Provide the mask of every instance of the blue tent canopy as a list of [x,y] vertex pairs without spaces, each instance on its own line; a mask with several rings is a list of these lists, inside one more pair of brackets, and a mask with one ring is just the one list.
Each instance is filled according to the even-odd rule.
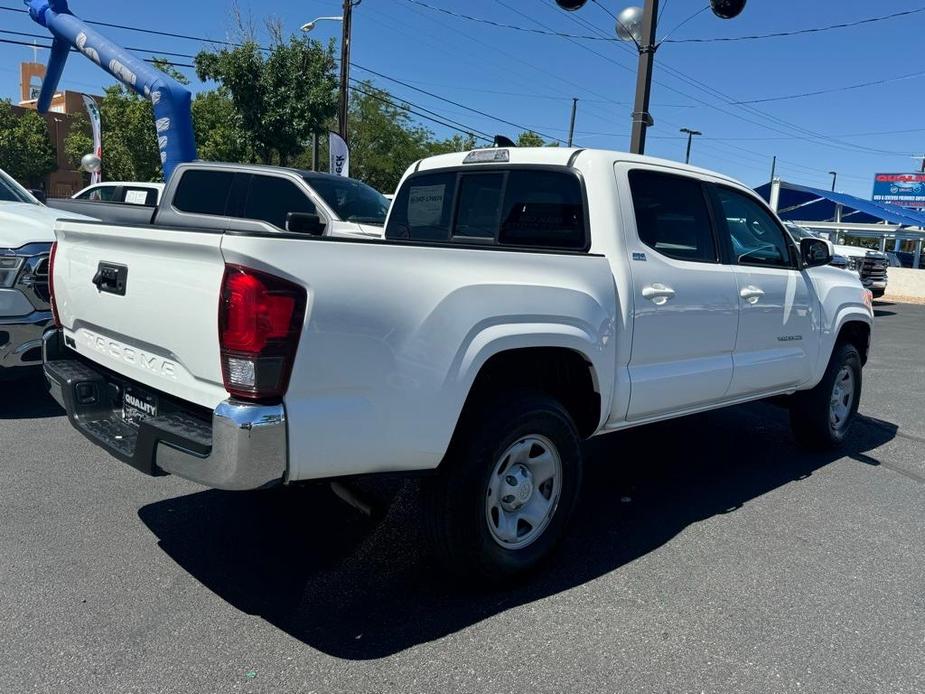
[[[782,182],[778,207],[778,214],[782,219],[797,221],[821,221],[835,222],[837,205],[843,206],[842,221],[848,223],[876,223],[883,222],[903,226],[925,227],[925,212],[920,212],[887,203],[874,202],[846,194],[784,182]],[[770,199],[771,184],[769,183],[755,189],[766,201]]]

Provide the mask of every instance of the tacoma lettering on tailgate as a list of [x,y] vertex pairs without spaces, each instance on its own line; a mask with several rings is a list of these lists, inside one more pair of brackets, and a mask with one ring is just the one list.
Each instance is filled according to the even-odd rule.
[[176,364],[157,355],[153,355],[121,343],[112,339],[84,330],[82,333],[85,344],[92,349],[113,359],[118,360],[142,370],[175,380],[177,376],[177,368]]

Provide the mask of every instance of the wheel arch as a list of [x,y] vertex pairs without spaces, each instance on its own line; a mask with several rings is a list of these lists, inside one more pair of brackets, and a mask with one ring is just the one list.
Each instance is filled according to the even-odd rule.
[[588,438],[600,428],[609,399],[602,390],[601,374],[587,353],[574,346],[559,345],[513,346],[496,351],[483,359],[474,373],[456,425],[455,437],[468,414],[488,399],[502,393],[529,390],[545,393],[556,399],[569,412],[582,438]]

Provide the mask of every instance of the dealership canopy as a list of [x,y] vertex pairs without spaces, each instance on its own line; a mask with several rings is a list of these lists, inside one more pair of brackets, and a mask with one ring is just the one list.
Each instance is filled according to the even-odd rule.
[[[884,222],[902,226],[925,227],[925,212],[920,212],[887,203],[874,202],[846,194],[781,181],[780,196],[778,206],[778,214],[784,220],[803,221],[836,222],[837,207],[842,206],[841,221],[848,223],[875,223]],[[766,200],[770,200],[771,183],[759,187],[755,190]]]

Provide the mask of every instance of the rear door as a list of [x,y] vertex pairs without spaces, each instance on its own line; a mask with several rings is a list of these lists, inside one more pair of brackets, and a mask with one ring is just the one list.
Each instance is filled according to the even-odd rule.
[[699,179],[652,169],[636,168],[627,171],[636,226],[626,232],[627,254],[634,289],[633,340],[630,364],[631,391],[628,418],[635,421],[721,401],[726,394],[733,374],[733,357],[739,314],[735,273],[731,267],[722,264],[721,250],[715,233],[707,188]]
[[812,376],[816,348],[817,304],[811,285],[801,269],[796,249],[789,236],[770,211],[754,196],[728,186],[713,186],[717,212],[724,241],[729,244],[735,262],[740,316],[739,327],[734,356],[734,375],[729,396],[749,396],[797,386],[808,381]]
[[128,227],[61,221],[57,228],[58,243],[54,268],[55,299],[68,347],[125,377],[159,391],[211,408],[227,398],[220,367],[217,317],[224,262],[221,251],[222,234],[199,231],[183,231],[160,227]]

